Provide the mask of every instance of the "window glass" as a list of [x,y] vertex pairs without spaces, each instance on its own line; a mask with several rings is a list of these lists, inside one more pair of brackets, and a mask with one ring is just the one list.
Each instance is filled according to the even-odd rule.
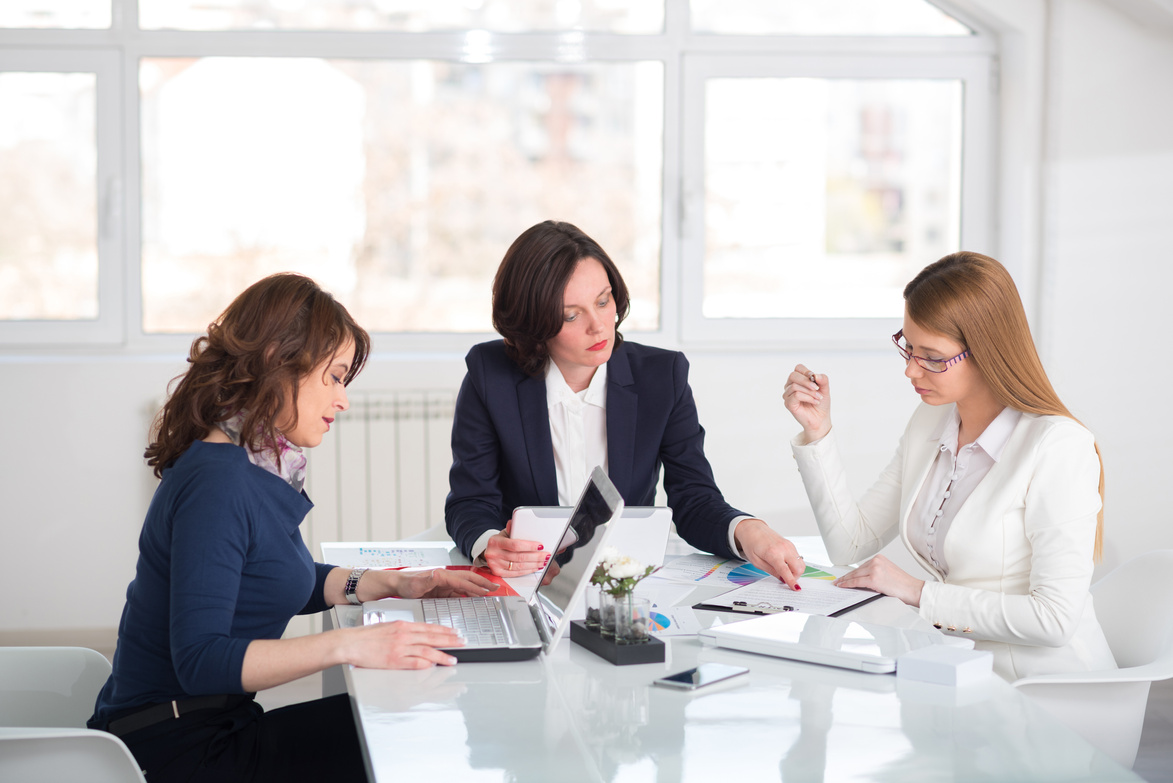
[[705,83],[705,251],[702,312],[705,318],[832,318],[900,316],[903,285],[927,263],[959,248],[962,89],[959,80],[868,80],[793,78],[712,78]]
[[95,75],[91,73],[0,72],[0,206],[0,320],[64,320],[97,318],[98,312],[98,268],[96,194]]
[[141,65],[143,170],[143,318],[146,332],[200,331],[244,287],[265,274],[289,269],[307,273],[344,300],[361,324],[373,331],[432,332],[490,332],[491,282],[503,253],[522,230],[547,218],[573,222],[601,243],[618,264],[632,293],[631,329],[658,328],[663,144],[663,68],[658,62],[569,65],[512,62],[477,65],[432,61],[333,61],[291,58],[145,59]]
[[528,32],[578,30],[623,33],[660,33],[664,19],[664,0],[139,0],[140,24],[145,29],[225,30],[229,29],[264,28],[405,31],[410,32],[477,29],[499,32]]
[[889,35],[961,36],[971,34],[971,30],[923,0],[690,0],[692,27],[699,32],[731,34],[821,35]]
[[111,0],[1,0],[0,5],[0,28],[108,28],[111,24]]

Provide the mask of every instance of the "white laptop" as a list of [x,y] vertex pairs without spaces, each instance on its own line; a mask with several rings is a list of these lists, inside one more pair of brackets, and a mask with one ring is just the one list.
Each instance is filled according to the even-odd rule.
[[[513,596],[407,599],[390,598],[363,603],[363,624],[396,621],[435,622],[459,629],[467,642],[465,646],[445,650],[461,662],[526,660],[554,647],[565,632],[571,617],[571,608],[581,599],[610,532],[615,526],[607,525],[605,534],[588,536],[583,544],[569,552],[570,558],[550,585],[538,588],[527,597]],[[572,513],[564,519],[562,533],[574,524],[590,531],[619,517],[624,505],[621,496],[601,468],[596,468],[589,478]],[[539,585],[549,563],[535,579]]]
[[727,624],[701,631],[699,637],[703,643],[736,650],[872,673],[890,673],[895,671],[899,656],[911,650],[935,644],[947,644],[972,648],[972,640],[953,638],[933,631],[909,629],[856,622],[846,617],[831,617],[794,612],[781,612],[753,619]]

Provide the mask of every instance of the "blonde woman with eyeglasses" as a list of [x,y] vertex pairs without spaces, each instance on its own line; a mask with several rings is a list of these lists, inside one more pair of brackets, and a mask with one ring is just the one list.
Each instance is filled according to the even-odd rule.
[[[1115,668],[1115,663],[1095,614],[1089,590],[1094,563],[1101,551],[1103,470],[1093,435],[1074,418],[1055,393],[1038,356],[1016,286],[1006,269],[991,257],[960,251],[924,268],[906,287],[903,327],[893,338],[912,386],[923,402],[910,419],[895,455],[874,486],[857,501],[849,490],[830,419],[830,379],[798,364],[784,388],[784,404],[803,428],[791,445],[827,551],[835,564],[863,563],[836,581],[839,586],[868,588],[901,599],[942,632],[974,639],[976,648],[993,652],[995,672],[1010,681],[1037,674]],[[898,534],[915,559],[935,579],[926,582],[902,570],[878,552]]]

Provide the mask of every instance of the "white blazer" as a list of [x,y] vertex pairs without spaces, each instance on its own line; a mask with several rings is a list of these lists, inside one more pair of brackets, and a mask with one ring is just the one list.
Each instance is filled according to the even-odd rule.
[[998,460],[957,512],[943,544],[949,575],[944,576],[911,546],[908,536],[909,513],[937,454],[941,425],[954,407],[921,404],[911,417],[894,457],[875,484],[857,503],[849,490],[833,431],[815,444],[791,445],[828,554],[836,565],[858,563],[875,555],[899,533],[906,547],[936,582],[925,581],[919,615],[947,633],[974,638],[976,648],[993,652],[995,672],[1010,681],[1037,674],[1082,671],[1117,667],[1095,614],[1089,591],[1097,516],[1101,503],[1098,488],[1100,467],[1091,433],[1069,417],[1023,414]]

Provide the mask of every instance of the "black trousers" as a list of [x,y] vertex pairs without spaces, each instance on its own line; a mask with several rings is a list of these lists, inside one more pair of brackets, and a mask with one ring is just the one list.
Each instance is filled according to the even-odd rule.
[[221,710],[198,711],[121,736],[145,772],[147,783],[196,783],[206,781],[269,781],[319,783],[332,780],[362,783],[367,780],[349,698],[344,694],[285,707],[266,712],[248,696]]

